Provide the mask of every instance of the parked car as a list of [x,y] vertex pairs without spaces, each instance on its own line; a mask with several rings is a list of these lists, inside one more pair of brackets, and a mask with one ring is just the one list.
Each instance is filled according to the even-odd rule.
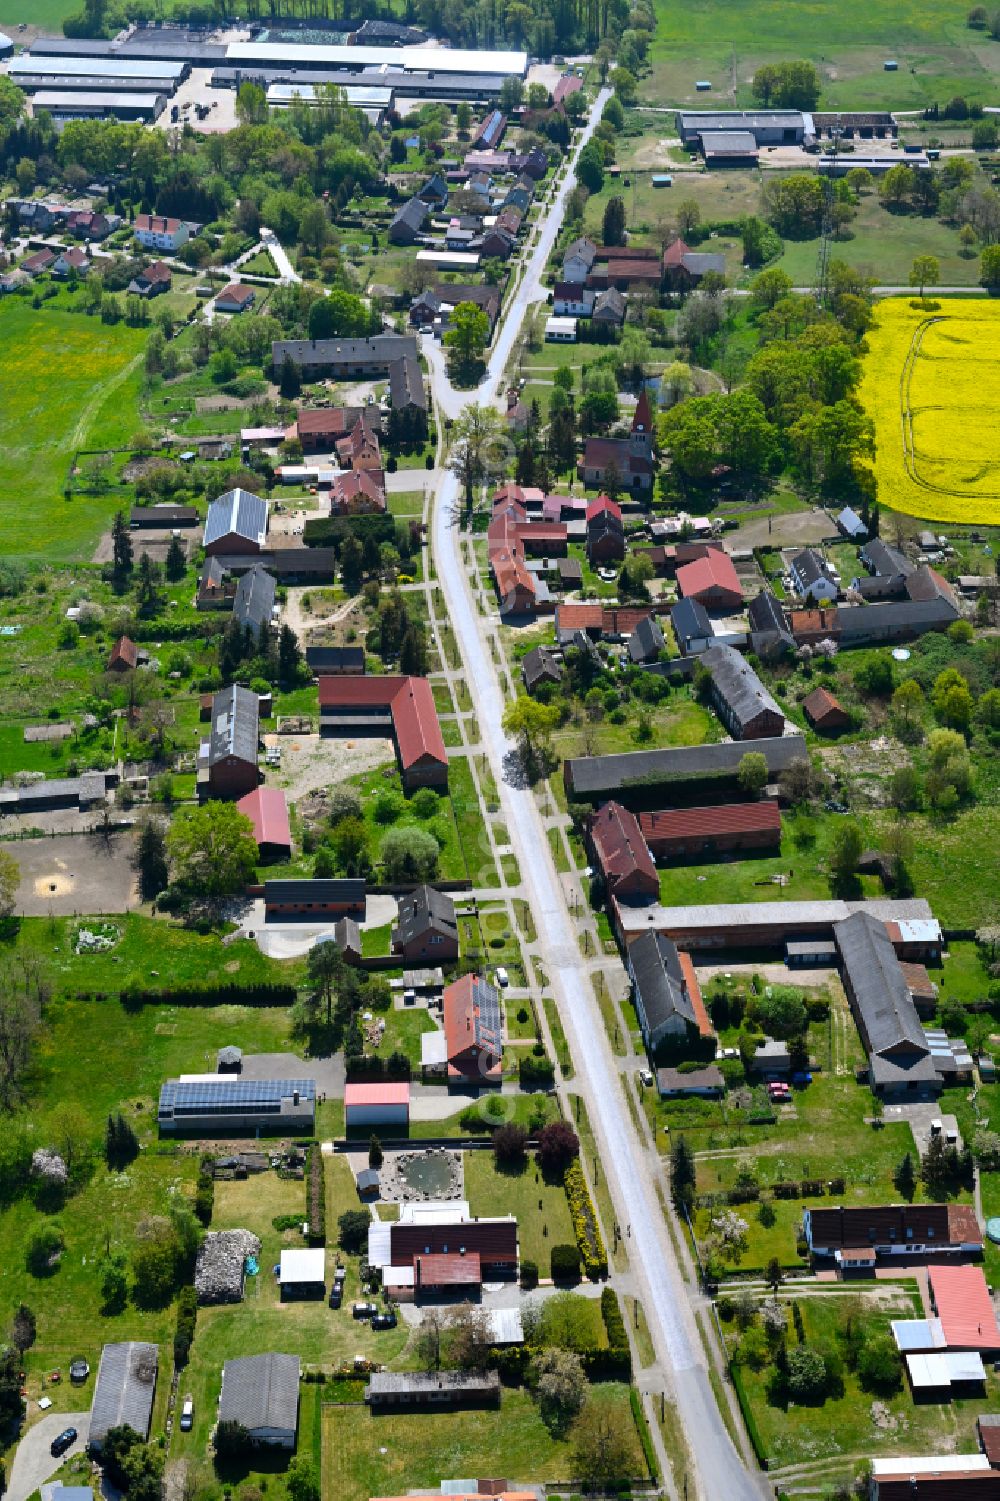
[[77,1439],[78,1435],[77,1428],[69,1427],[61,1432],[52,1442],[50,1446],[50,1451],[53,1457],[59,1457],[65,1453]]
[[360,1320],[368,1320],[378,1313],[378,1309],[376,1304],[369,1302],[357,1302],[353,1304],[352,1313],[354,1318]]
[[335,1283],[329,1294],[328,1302],[330,1309],[338,1309],[342,1306],[343,1292],[343,1288],[341,1283]]
[[496,984],[501,988],[506,988],[509,984],[509,977],[505,968],[501,967],[496,969],[495,976]]
[[371,1320],[371,1326],[373,1330],[390,1329],[396,1327],[397,1321],[396,1313],[390,1311],[375,1313]]
[[639,1070],[639,1077],[640,1081],[644,1086],[649,1087],[653,1085],[654,1081],[654,1076],[651,1070],[644,1068]]
[[194,1405],[192,1396],[189,1394],[184,1397],[180,1417],[179,1424],[180,1430],[186,1432],[191,1430],[193,1426]]

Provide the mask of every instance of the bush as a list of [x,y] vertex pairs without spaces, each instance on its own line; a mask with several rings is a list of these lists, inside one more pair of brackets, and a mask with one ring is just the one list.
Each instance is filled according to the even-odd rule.
[[311,1246],[323,1246],[326,1240],[325,1215],[325,1165],[321,1148],[318,1143],[309,1147],[307,1165],[307,1215],[308,1227],[306,1238]]
[[556,1121],[547,1125],[538,1133],[537,1144],[537,1156],[539,1165],[546,1176],[557,1179],[564,1175],[572,1162],[578,1159],[580,1147],[579,1138],[566,1121]]
[[338,1221],[339,1241],[341,1248],[349,1254],[361,1254],[367,1250],[368,1230],[371,1223],[370,1213],[363,1210],[349,1210],[340,1216]]
[[495,1160],[498,1165],[518,1166],[524,1163],[526,1159],[527,1129],[515,1122],[510,1122],[499,1127],[493,1134],[493,1149]]
[[564,1176],[564,1183],[578,1247],[588,1276],[593,1280],[606,1276],[608,1271],[608,1259],[593,1203],[585,1181],[578,1157],[571,1163]]
[[26,1249],[25,1262],[28,1271],[35,1277],[49,1276],[57,1269],[64,1246],[64,1235],[57,1225],[49,1223],[41,1226],[30,1236]]
[[576,1246],[564,1243],[553,1246],[551,1252],[551,1274],[553,1281],[579,1281],[581,1268],[581,1254]]
[[173,1350],[175,1366],[179,1369],[186,1365],[195,1333],[197,1313],[197,1299],[194,1286],[188,1285],[181,1289],[177,1302],[176,1321]]
[[553,1063],[546,1057],[539,1057],[523,1052],[519,1059],[518,1070],[520,1087],[526,1091],[538,1091],[550,1089],[554,1082],[555,1072]]
[[523,1257],[520,1264],[520,1280],[522,1288],[529,1290],[537,1287],[539,1276],[537,1262]]

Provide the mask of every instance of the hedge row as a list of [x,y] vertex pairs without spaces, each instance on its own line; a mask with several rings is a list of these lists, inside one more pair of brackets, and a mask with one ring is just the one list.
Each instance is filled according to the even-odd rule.
[[[810,1179],[779,1181],[769,1187],[773,1197],[780,1200],[842,1195],[845,1191],[845,1181],[842,1177],[829,1180]],[[698,1195],[696,1201],[698,1208],[708,1209],[728,1205],[743,1205],[759,1201],[763,1192],[759,1185],[746,1185],[718,1192]]]
[[412,1067],[410,1061],[406,1055],[400,1052],[394,1052],[386,1058],[361,1053],[346,1055],[346,1082],[378,1082],[382,1080],[407,1081],[411,1078]]
[[187,1364],[190,1348],[194,1338],[197,1314],[197,1300],[194,1287],[189,1284],[181,1288],[177,1301],[176,1322],[173,1346],[175,1367],[180,1370]]
[[567,1167],[564,1183],[577,1242],[585,1271],[593,1281],[608,1275],[608,1259],[593,1203],[585,1181],[580,1161],[576,1159]]
[[539,1057],[529,1054],[523,1054],[519,1061],[519,1082],[522,1089],[535,1090],[550,1088],[554,1082],[555,1073],[553,1063],[546,1057]]
[[618,1296],[612,1288],[605,1286],[601,1296],[601,1312],[608,1338],[609,1348],[607,1353],[617,1362],[623,1365],[628,1373],[621,1379],[630,1379],[632,1370],[631,1350]]
[[658,1463],[639,1393],[634,1387],[630,1387],[629,1396],[634,1423],[638,1434],[649,1474],[654,1484],[658,1484]]
[[214,1205],[214,1183],[213,1160],[209,1155],[201,1159],[196,1186],[194,1212],[201,1225],[207,1228],[211,1222]]
[[227,1004],[252,1007],[291,1007],[298,996],[293,985],[260,983],[256,985],[212,984],[201,986],[142,988],[123,989],[120,994],[121,1003],[128,1010],[138,1010],[145,1006],[177,1005],[184,1006],[211,1006]]
[[743,1381],[742,1373],[738,1364],[730,1362],[730,1373],[737,1396],[746,1429],[758,1463],[764,1471],[768,1469],[769,1461]]
[[325,1217],[325,1165],[321,1147],[317,1142],[308,1148],[306,1180],[307,1190],[307,1218],[308,1228],[306,1238],[310,1245],[317,1246],[325,1245],[326,1239]]

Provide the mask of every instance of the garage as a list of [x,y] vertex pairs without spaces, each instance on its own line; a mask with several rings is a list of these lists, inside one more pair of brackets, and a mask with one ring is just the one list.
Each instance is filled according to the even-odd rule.
[[348,1083],[345,1088],[345,1123],[348,1130],[380,1126],[390,1126],[407,1130],[409,1121],[410,1087],[409,1082],[389,1082],[385,1083]]

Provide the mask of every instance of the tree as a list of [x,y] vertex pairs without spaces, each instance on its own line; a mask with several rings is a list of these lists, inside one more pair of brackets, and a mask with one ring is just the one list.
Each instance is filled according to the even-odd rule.
[[784,1279],[780,1258],[775,1256],[770,1258],[765,1268],[764,1280],[775,1292]]
[[690,198],[680,200],[676,207],[675,214],[679,235],[683,238],[688,237],[701,221],[701,207],[697,200]]
[[526,1147],[528,1136],[526,1128],[515,1122],[508,1122],[501,1126],[493,1133],[492,1142],[495,1161],[498,1167],[520,1167],[526,1161]]
[[937,257],[929,254],[922,254],[915,257],[912,264],[909,276],[909,285],[919,287],[919,294],[922,300],[926,286],[935,287],[940,279],[940,263]]
[[812,63],[805,61],[790,61],[777,64],[766,64],[756,70],[752,83],[753,96],[766,107],[770,106],[811,111],[815,109],[821,93],[821,82],[817,71]]
[[0,1105],[7,1109],[17,1100],[21,1078],[30,1060],[45,1006],[50,998],[51,988],[47,972],[34,954],[18,951],[0,956]]
[[133,564],[133,551],[132,542],[127,522],[123,511],[117,511],[112,526],[112,566],[115,577],[120,580],[131,571]]
[[912,195],[916,184],[915,174],[912,168],[901,162],[890,168],[881,180],[880,193],[883,201],[888,209],[900,209]]
[[14,914],[17,895],[21,880],[20,866],[14,856],[5,850],[0,850],[0,920],[7,920]]
[[445,1317],[441,1310],[433,1307],[425,1310],[416,1339],[416,1354],[422,1368],[429,1372],[436,1372],[441,1368],[443,1353],[443,1340],[445,1332]]
[[891,703],[892,713],[897,733],[903,741],[911,742],[920,737],[922,720],[925,701],[923,691],[915,678],[906,678],[894,691]]
[[308,324],[310,339],[322,339],[344,337],[363,337],[371,332],[371,316],[367,307],[360,297],[338,288],[327,296],[318,299],[310,306]]
[[28,1240],[25,1253],[25,1267],[32,1276],[39,1278],[50,1276],[59,1266],[64,1246],[64,1238],[62,1230],[56,1223],[48,1222],[39,1226],[31,1235]]
[[174,821],[168,833],[166,843],[173,883],[184,896],[211,915],[216,915],[226,897],[243,891],[253,878],[258,853],[251,820],[239,811],[233,803],[210,800],[200,807],[180,814]]
[[858,824],[850,820],[843,820],[837,824],[831,843],[828,861],[831,874],[836,884],[846,883],[855,875],[864,845],[862,832]]
[[135,1132],[130,1124],[122,1114],[119,1112],[108,1116],[105,1138],[105,1158],[109,1168],[120,1170],[129,1165],[139,1155],[139,1143]]
[[604,1402],[591,1398],[585,1405],[572,1429],[574,1472],[586,1489],[607,1492],[616,1492],[632,1473],[636,1460],[634,1436],[615,1412]]
[[935,680],[931,693],[931,702],[937,716],[943,723],[956,730],[966,732],[971,724],[974,708],[974,701],[967,681],[956,668],[950,667],[943,670]]
[[335,941],[323,940],[312,945],[307,957],[307,977],[314,994],[325,1004],[327,1027],[332,1024],[334,994],[343,982],[345,966],[343,955]]
[[294,400],[300,395],[302,386],[301,370],[290,355],[286,353],[282,361],[279,374],[279,391],[282,397],[287,400]]
[[916,1176],[912,1154],[908,1150],[894,1169],[893,1178],[894,1186],[899,1194],[908,1202],[912,1201],[916,1188]]
[[216,1455],[221,1458],[236,1457],[245,1453],[250,1445],[250,1436],[248,1430],[236,1420],[226,1419],[217,1423],[214,1434],[213,1445]]
[[561,1181],[570,1164],[579,1156],[580,1145],[578,1137],[566,1121],[556,1121],[548,1124],[539,1131],[537,1139],[537,1159],[544,1175],[548,1178]]
[[451,1359],[461,1368],[467,1370],[483,1370],[489,1367],[493,1345],[492,1329],[487,1309],[466,1304],[457,1306],[452,1312],[450,1321],[449,1340]]
[[780,299],[790,294],[793,286],[792,279],[778,267],[772,267],[758,273],[751,284],[750,292],[752,304],[758,309],[772,309]]
[[138,873],[140,894],[144,901],[152,901],[168,884],[168,866],[165,828],[162,820],[148,815],[141,820],[133,856],[133,864]]
[[371,1224],[371,1217],[367,1210],[348,1210],[338,1218],[339,1245],[347,1254],[360,1255],[366,1253],[368,1241],[368,1230]]
[[294,630],[287,623],[283,623],[278,636],[278,677],[280,685],[286,689],[294,687],[298,680],[302,665],[302,655],[298,639]]
[[409,881],[431,881],[437,873],[439,853],[439,847],[433,835],[423,829],[412,826],[389,829],[382,841],[380,853],[385,879],[390,882]]
[[261,125],[266,122],[268,113],[267,98],[265,90],[255,83],[248,81],[240,84],[235,103],[235,108],[238,121],[242,125]]
[[186,557],[183,545],[178,537],[172,536],[165,559],[165,574],[167,579],[173,583],[183,579],[186,571]]
[[592,194],[599,193],[603,187],[605,159],[602,144],[597,138],[592,138],[582,150],[577,160],[576,175],[580,183]]
[[573,1350],[556,1347],[542,1349],[532,1362],[532,1374],[540,1410],[547,1427],[554,1433],[562,1433],[581,1410],[587,1387],[587,1379],[580,1356]]
[[755,796],[759,794],[767,784],[769,775],[767,761],[761,752],[747,752],[741,757],[737,769],[737,782],[742,791]]
[[11,1329],[11,1341],[22,1353],[31,1348],[35,1341],[37,1329],[37,1323],[35,1314],[29,1306],[22,1302],[18,1306],[13,1317]]
[[605,207],[602,226],[602,240],[605,245],[620,246],[626,244],[626,219],[624,199],[619,195],[613,195],[608,201]]
[[1000,244],[990,244],[983,247],[980,259],[980,284],[992,290],[1000,287]]
[[788,1353],[786,1384],[787,1394],[796,1401],[805,1403],[814,1402],[824,1396],[827,1388],[828,1375],[826,1362],[819,1350],[804,1343],[792,1348]]
[[696,1171],[693,1155],[684,1134],[677,1134],[672,1137],[671,1154],[671,1193],[675,1208],[689,1212],[694,1200],[696,1181]]
[[867,1391],[890,1395],[899,1389],[901,1382],[901,1370],[899,1353],[891,1335],[887,1331],[882,1333],[871,1333],[864,1339],[857,1360],[857,1373],[861,1386]]
[[449,460],[449,467],[459,478],[463,486],[466,508],[471,512],[476,487],[484,483],[492,472],[501,473],[504,468],[500,451],[500,417],[492,407],[472,403],[463,410],[454,427],[455,445]]
[[537,769],[542,761],[547,758],[550,736],[559,723],[559,707],[541,703],[525,694],[519,694],[517,698],[507,704],[504,710],[502,724],[505,733],[517,740],[522,761],[529,772]]
[[291,1501],[320,1501],[320,1485],[314,1464],[304,1453],[294,1456],[289,1465],[286,1476],[286,1488]]
[[451,353],[451,367],[453,375],[462,380],[469,380],[481,365],[490,330],[489,319],[485,311],[474,302],[459,302],[450,318],[450,326],[444,337],[444,343]]

